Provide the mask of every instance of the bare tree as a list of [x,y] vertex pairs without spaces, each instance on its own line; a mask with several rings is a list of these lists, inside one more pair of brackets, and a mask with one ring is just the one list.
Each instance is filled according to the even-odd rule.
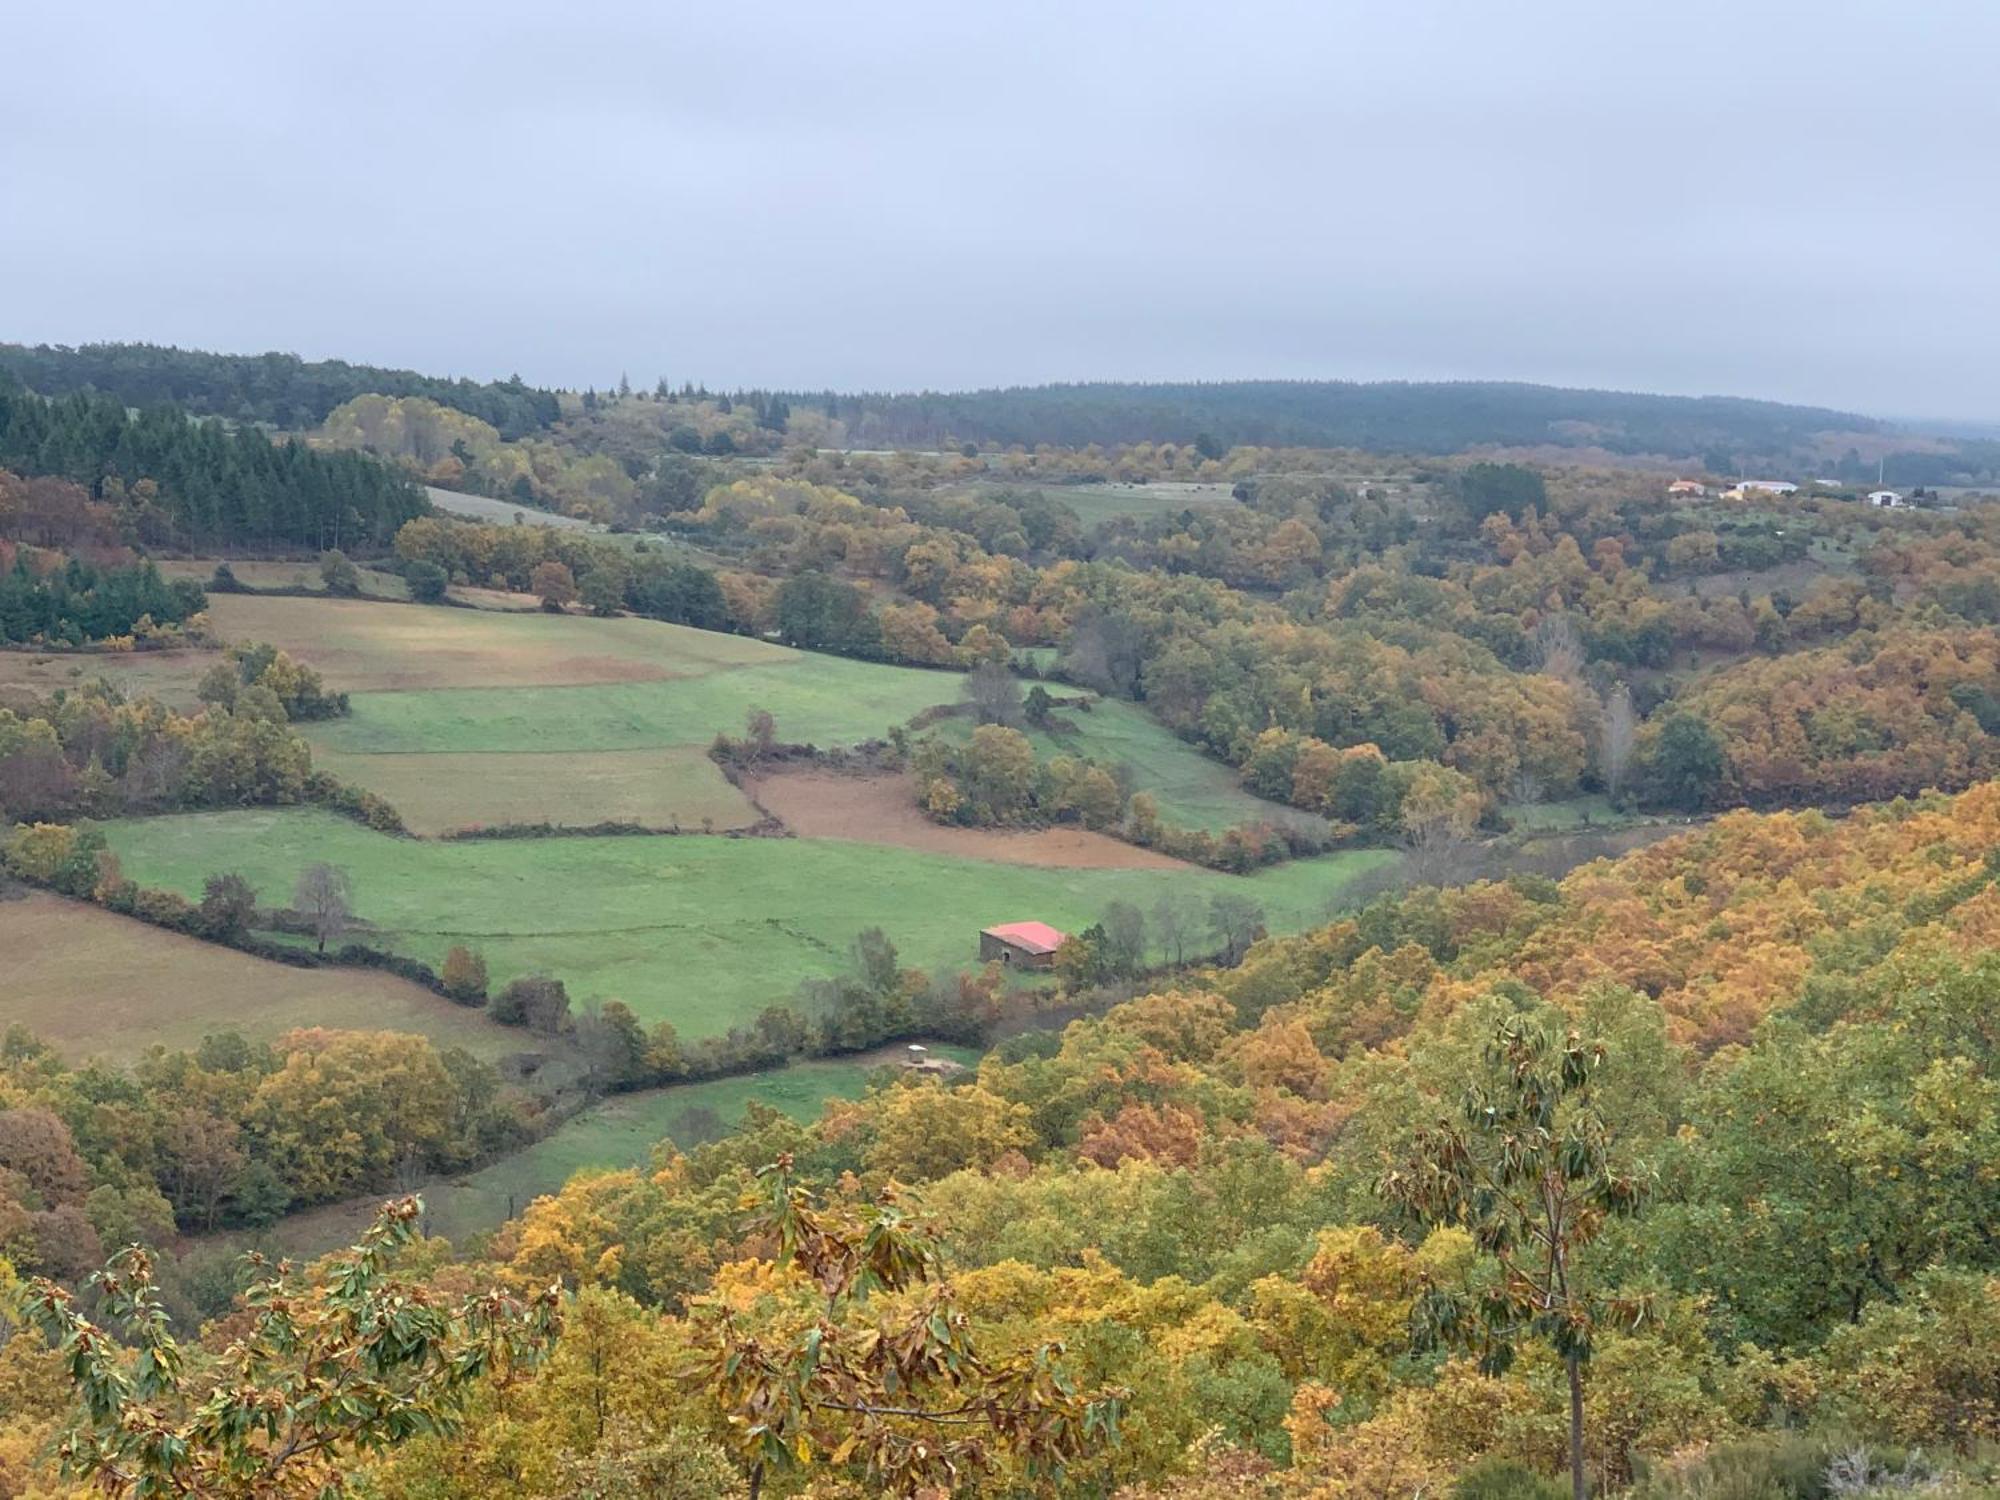
[[1531,805],[1543,801],[1545,787],[1542,778],[1531,766],[1520,765],[1508,779],[1508,799],[1516,805]]
[[1018,726],[1024,719],[1023,699],[1018,682],[1008,668],[996,662],[983,662],[966,675],[963,686],[963,697],[972,708],[979,723]]
[[746,713],[746,740],[749,746],[753,762],[760,762],[770,754],[776,739],[775,717],[766,709],[752,706]]
[[1159,942],[1163,960],[1169,956],[1177,968],[1185,962],[1185,946],[1196,916],[1186,900],[1173,890],[1166,890],[1160,897],[1152,910],[1152,923]]
[[1412,878],[1417,885],[1449,884],[1455,874],[1466,866],[1474,847],[1473,835],[1480,812],[1477,793],[1465,778],[1439,769],[1412,784],[1404,799],[1400,820]]
[[1535,630],[1531,643],[1538,670],[1544,675],[1571,682],[1581,680],[1585,656],[1583,643],[1574,623],[1566,614],[1550,614],[1543,617]]
[[1601,774],[1608,795],[1615,804],[1625,793],[1628,772],[1637,734],[1637,716],[1629,690],[1621,681],[1607,695],[1603,708],[1600,741]]
[[1121,977],[1134,977],[1144,968],[1147,948],[1145,918],[1138,908],[1126,902],[1114,901],[1104,909],[1101,924],[1105,934],[1105,954],[1114,973]]
[[1209,931],[1222,946],[1225,964],[1235,964],[1263,932],[1266,918],[1263,908],[1251,898],[1231,892],[1219,892],[1211,898],[1208,915]]
[[322,862],[307,866],[298,877],[293,900],[294,909],[308,921],[317,942],[317,951],[324,954],[328,940],[337,938],[346,931],[351,919],[351,889],[348,875],[336,866]]

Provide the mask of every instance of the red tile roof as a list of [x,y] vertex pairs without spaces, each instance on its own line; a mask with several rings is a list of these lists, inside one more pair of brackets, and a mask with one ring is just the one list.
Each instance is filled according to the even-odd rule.
[[1035,921],[1024,921],[997,925],[984,930],[984,934],[991,936],[1035,954],[1054,953],[1066,940],[1066,935],[1048,924]]

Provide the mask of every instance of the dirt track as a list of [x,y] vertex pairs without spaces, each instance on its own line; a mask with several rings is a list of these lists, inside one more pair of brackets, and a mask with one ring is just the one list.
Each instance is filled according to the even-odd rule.
[[760,804],[802,837],[845,839],[989,861],[1057,868],[1132,869],[1191,868],[1169,857],[1093,832],[1068,827],[1024,832],[945,827],[930,822],[916,808],[910,782],[899,775],[856,776],[816,770],[784,772],[746,779],[746,788]]

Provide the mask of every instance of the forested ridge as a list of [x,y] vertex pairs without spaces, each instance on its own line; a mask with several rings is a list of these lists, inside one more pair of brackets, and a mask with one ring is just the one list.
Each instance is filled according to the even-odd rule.
[[195,421],[181,408],[162,404],[131,413],[118,398],[83,392],[51,400],[17,385],[0,383],[0,467],[25,475],[66,479],[125,514],[133,541],[198,548],[254,544],[333,548],[385,542],[402,523],[429,509],[420,489],[398,471],[360,453],[316,451],[294,437],[275,442],[256,427],[229,427],[218,419]]
[[358,395],[421,396],[482,419],[513,439],[550,424],[559,415],[555,393],[526,386],[517,377],[503,382],[474,382],[332,360],[306,361],[290,353],[231,355],[141,343],[105,343],[74,346],[0,344],[0,370],[50,397],[93,391],[135,408],[174,402],[195,414],[266,424],[293,431],[316,427],[334,408]]
[[1068,446],[1149,442],[1192,443],[1201,435],[1222,446],[1313,446],[1440,454],[1481,446],[1600,446],[1615,452],[1695,456],[1714,451],[1762,455],[1788,454],[1816,432],[1876,432],[1882,424],[1866,417],[1825,409],[1722,396],[1687,397],[1555,387],[1513,382],[1297,381],[1186,383],[1097,382],[912,394],[785,392],[780,397],[792,406],[814,406],[848,420],[854,431],[882,444],[931,445],[948,438],[1004,445],[1050,443]]

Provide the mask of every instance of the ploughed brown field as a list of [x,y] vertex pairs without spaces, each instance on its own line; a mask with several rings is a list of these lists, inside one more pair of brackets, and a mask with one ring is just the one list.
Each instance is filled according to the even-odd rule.
[[1015,831],[948,827],[931,822],[916,808],[911,780],[899,774],[852,775],[815,770],[780,772],[751,779],[745,785],[759,804],[802,837],[841,839],[1003,863],[1074,869],[1190,869],[1185,863],[1098,833],[1072,828]]

